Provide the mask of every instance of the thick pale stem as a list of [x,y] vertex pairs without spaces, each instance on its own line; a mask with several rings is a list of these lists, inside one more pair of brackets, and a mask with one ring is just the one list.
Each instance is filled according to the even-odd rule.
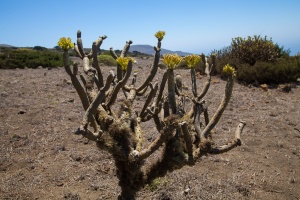
[[194,68],[191,68],[190,72],[191,72],[192,87],[192,90],[194,97],[197,97],[197,89],[196,76],[196,72]]
[[[78,69],[76,65],[73,66],[73,74],[69,64],[69,56],[68,51],[65,51],[63,56],[64,64],[65,69],[71,79],[71,81],[79,96],[83,106],[84,110],[87,110],[89,106],[90,105],[89,100],[84,88],[81,84],[76,75],[77,75]],[[91,119],[91,124],[94,130],[94,131],[98,131],[98,128],[95,118]]]
[[182,96],[182,86],[183,88],[182,83],[182,79],[180,75],[176,75],[175,80],[175,92],[178,96]]
[[214,154],[218,154],[226,152],[232,149],[237,146],[239,146],[241,145],[241,141],[240,136],[246,124],[244,121],[241,121],[236,129],[235,135],[235,139],[232,141],[228,143],[228,144],[213,148],[212,149],[210,153]]
[[157,72],[159,60],[160,58],[160,49],[155,47],[154,46],[155,53],[156,51],[154,59],[153,64],[147,77],[143,84],[139,87],[137,88],[137,92],[139,92],[149,85],[149,84],[153,79]]
[[102,88],[100,90],[98,94],[91,104],[90,105],[86,111],[86,113],[83,120],[83,126],[87,126],[85,125],[88,124],[89,121],[91,121],[93,116],[96,111],[97,107],[102,103],[105,97],[105,93],[109,88],[113,79],[113,75],[111,74],[109,74],[108,78],[107,78],[105,86]]
[[92,53],[91,51],[93,60],[92,66],[96,69],[97,73],[98,80],[97,84],[98,88],[102,88],[104,84],[103,79],[102,73],[100,68],[97,55],[97,51],[99,47],[97,46],[96,42],[94,42],[92,48]]
[[140,125],[141,121],[142,120],[138,117],[136,120],[136,124],[134,128],[135,135],[137,143],[135,148],[139,153],[142,149],[143,143],[143,134],[142,129]]
[[108,106],[106,107],[110,107],[115,101],[117,97],[117,95],[120,89],[125,86],[130,76],[132,69],[132,62],[130,61],[129,60],[126,73],[124,77],[121,81],[117,82],[119,83],[117,84],[112,92],[112,94],[106,105]]
[[193,146],[191,136],[188,129],[188,125],[187,122],[183,122],[179,125],[181,125],[181,129],[183,133],[184,139],[186,143],[186,146],[189,158],[189,162],[193,162]]
[[121,65],[117,64],[117,74],[116,78],[117,76],[117,81],[121,81],[123,77],[123,72],[121,68]]
[[158,115],[159,114],[154,114],[153,117],[153,119],[155,123],[156,127],[158,131],[159,132],[160,132],[162,128],[161,121]]
[[176,105],[175,88],[174,71],[173,69],[168,69],[168,99],[172,113],[172,114],[176,114]]
[[[66,71],[71,78],[72,83],[76,90],[81,100],[83,107],[85,110],[87,109],[89,105],[89,101],[83,86],[81,84],[79,80],[77,79],[76,74],[72,73],[72,71],[69,64],[69,55],[67,51],[65,51],[63,55],[64,66]],[[74,72],[78,71],[76,70],[77,66],[74,66]]]
[[225,94],[221,103],[219,106],[219,107],[216,112],[213,116],[208,124],[203,131],[201,135],[201,138],[207,138],[210,133],[210,132],[215,126],[218,122],[222,115],[230,99],[232,92],[234,82],[233,75],[231,75],[230,77],[229,75],[227,82],[225,90]]
[[207,126],[209,122],[208,108],[206,107],[205,106],[204,112],[205,126]]
[[105,35],[100,37],[94,42],[93,41],[93,45],[95,45],[95,48],[92,48],[89,54],[88,55],[89,58],[93,58],[95,53],[97,56],[98,51],[100,51],[100,47],[103,42],[103,40],[104,40],[108,37]]
[[83,69],[86,74],[87,74],[90,69],[89,62],[89,58],[86,56],[84,56],[83,61]]
[[[138,92],[137,91],[137,96],[143,96],[146,92],[148,87],[145,87],[144,90],[142,90]],[[127,86],[123,87],[126,88],[126,87]]]
[[162,41],[158,40],[157,47],[160,48],[161,48],[161,42]]
[[129,95],[127,99],[128,99],[132,104],[135,99],[137,94],[136,91],[136,90],[133,86],[130,90]]
[[156,97],[155,107],[158,107],[159,105],[162,101],[162,97],[166,82],[167,82],[168,77],[168,73],[166,70],[163,75],[163,76],[160,86],[159,92],[157,98]]
[[78,56],[82,59],[83,59],[83,54],[82,56],[79,50],[78,45],[74,43],[74,50]]
[[174,131],[174,127],[167,127],[167,128],[161,131],[162,132],[147,148],[147,149],[142,150],[137,159],[140,160],[146,159],[148,157],[160,147],[161,147],[163,143],[168,141],[172,136],[172,134]]
[[77,77],[73,75],[71,76],[69,77],[71,77],[71,81],[79,96],[81,100],[83,107],[86,110],[87,109],[89,105],[89,101],[84,88],[81,84]]
[[130,46],[132,43],[132,41],[130,40],[127,42],[126,43],[121,53],[120,57],[126,57],[128,52],[130,48]]
[[[193,74],[195,73],[191,71],[192,85],[192,89],[194,97],[193,101],[194,103],[194,104],[201,101],[206,94],[210,86],[211,77],[210,74],[209,66],[207,62],[207,58],[202,53],[202,59],[205,63],[206,68],[205,71],[207,76],[206,81],[204,84],[203,88],[199,96],[198,97],[194,95],[198,93],[197,91],[196,78],[196,74]],[[189,111],[188,116],[193,117],[194,113],[194,109],[193,108]]]
[[98,142],[97,141],[99,140],[100,136],[100,134],[98,133],[94,133],[87,129],[81,127],[74,133],[77,135],[81,135],[86,138],[92,141]]
[[[122,74],[121,66],[118,64],[117,65],[117,79],[118,81],[122,80],[123,77]],[[112,57],[116,60],[118,57],[116,53],[115,52],[111,46],[110,51],[110,53]]]
[[77,32],[77,43],[78,49],[80,53],[80,54],[83,58],[85,55],[84,48],[83,50],[83,45],[81,37],[81,32],[79,29]]
[[119,58],[118,57],[112,47],[110,49],[110,53],[113,58],[115,59]]
[[148,106],[156,94],[156,93],[158,89],[158,83],[155,83],[154,88],[152,88],[148,96],[142,109],[139,116],[143,116]]
[[203,55],[205,62],[205,72],[207,77],[206,78],[206,82],[205,82],[202,90],[200,94],[197,98],[197,101],[200,101],[206,94],[210,86],[211,79],[211,75],[212,69],[213,66],[209,67],[209,65],[207,61],[207,58],[204,56]]
[[168,100],[167,100],[163,102],[163,110],[164,110],[163,114],[163,118],[165,118],[169,116],[170,116],[170,112],[169,108],[170,110],[170,105]]
[[72,75],[72,71],[70,67],[70,64],[69,55],[68,51],[64,51],[63,56],[63,60],[65,69],[68,75]]
[[200,116],[203,111],[203,109],[202,104],[198,103],[197,102],[194,106],[194,126],[196,133],[196,139],[197,145],[200,141],[201,130],[200,123],[201,125]]

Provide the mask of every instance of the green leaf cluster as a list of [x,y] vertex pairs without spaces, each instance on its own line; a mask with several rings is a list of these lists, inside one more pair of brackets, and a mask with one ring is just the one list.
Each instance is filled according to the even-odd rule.
[[223,70],[224,65],[229,64],[237,70],[236,77],[239,82],[250,83],[259,82],[260,84],[265,83],[272,83],[276,84],[296,81],[300,76],[300,65],[299,56],[294,57],[290,56],[290,50],[285,50],[283,46],[281,47],[266,36],[264,37],[254,35],[253,37],[243,38],[239,37],[232,39],[231,45],[220,50],[213,50],[211,53],[216,55],[217,60],[216,71],[220,75],[225,77]]
[[62,59],[61,52],[54,51],[50,50],[36,50],[29,48],[20,48],[16,49],[2,49],[0,53],[0,68],[3,69],[7,69],[22,68],[20,69],[29,68],[36,68],[39,66],[46,67],[50,67],[50,68],[62,66],[63,61]]
[[102,54],[97,56],[98,60],[99,63],[103,63],[104,65],[111,66],[115,66],[117,65],[117,61],[110,55]]
[[278,46],[277,46],[273,43],[272,38],[268,39],[266,35],[263,39],[261,36],[254,35],[253,37],[249,36],[247,38],[243,38],[239,37],[232,39],[231,46],[231,57],[236,58],[242,62],[248,64],[253,65],[258,61],[270,62],[274,62],[277,57],[278,59],[279,55],[279,51]]

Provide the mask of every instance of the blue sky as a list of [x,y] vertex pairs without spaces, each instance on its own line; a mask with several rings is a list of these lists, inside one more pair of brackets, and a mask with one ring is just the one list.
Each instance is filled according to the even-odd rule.
[[192,53],[209,53],[214,49],[220,49],[231,44],[231,38],[258,35],[272,37],[274,42],[291,50],[291,56],[300,51],[300,0],[274,0],[270,1],[264,0],[216,0],[212,1],[192,0],[112,0],[91,0],[87,1],[81,0],[0,0],[0,44],[8,44],[20,47],[44,46],[50,48],[56,46],[59,37],[71,37],[72,41],[76,41],[76,31],[81,29],[84,47],[91,47],[92,43],[100,36],[107,35],[108,37],[100,47],[104,49],[122,49],[126,41],[132,40],[134,44],[143,44],[156,45],[155,33],[160,30],[166,31],[166,35],[162,43],[162,48],[173,50],[179,50]]

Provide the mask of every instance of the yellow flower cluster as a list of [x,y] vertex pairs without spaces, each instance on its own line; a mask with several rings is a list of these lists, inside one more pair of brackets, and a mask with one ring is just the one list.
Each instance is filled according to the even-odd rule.
[[68,50],[74,47],[74,45],[69,37],[67,38],[63,37],[61,38],[60,38],[57,44],[58,44],[58,46],[62,48],[62,49],[67,51]]
[[163,57],[163,63],[167,65],[168,69],[174,69],[181,61],[182,60],[181,56],[180,56],[176,54],[165,54]]
[[192,55],[185,56],[184,59],[189,68],[194,68],[195,66],[201,59],[199,55],[192,54]]
[[159,31],[155,33],[157,34],[153,35],[160,41],[162,40],[165,35],[165,31]]
[[119,65],[120,65],[121,69],[121,70],[125,71],[127,68],[129,60],[130,62],[131,60],[134,64],[135,60],[133,58],[129,57],[118,57],[116,60]]
[[231,66],[228,64],[223,67],[223,72],[228,75],[235,75],[235,69]]

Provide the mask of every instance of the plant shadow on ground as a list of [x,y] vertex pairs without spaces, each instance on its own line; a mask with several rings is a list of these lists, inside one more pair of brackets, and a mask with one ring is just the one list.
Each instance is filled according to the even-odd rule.
[[[112,157],[104,151],[99,151],[94,143],[73,134],[78,127],[84,112],[80,101],[64,69],[0,70],[0,134],[1,138],[0,143],[0,199],[117,199],[120,190]],[[194,166],[187,166],[166,174],[166,176],[156,179],[137,193],[137,199],[297,199],[300,195],[300,126],[299,122],[300,114],[300,87],[295,84],[290,93],[281,92],[280,87],[276,89],[264,89],[235,84],[231,100],[219,123],[214,131],[214,139],[217,144],[222,144],[226,141],[232,139],[236,126],[240,119],[244,120],[248,123],[242,134],[242,146],[224,154],[203,156]],[[224,92],[225,81],[213,76],[211,88],[206,97],[210,115],[217,109]],[[138,81],[142,81],[152,61],[151,59],[138,59],[134,67],[138,72]],[[144,124],[145,138],[149,143],[155,138],[156,130],[151,122]],[[189,71],[181,69],[174,72],[182,75],[185,86],[190,87]],[[135,106],[142,106],[146,97],[140,97]],[[159,156],[158,152],[145,161],[150,163]],[[104,77],[112,67],[102,66]],[[160,70],[156,76],[159,81],[163,70]],[[203,80],[199,76],[199,87],[203,85]]]

